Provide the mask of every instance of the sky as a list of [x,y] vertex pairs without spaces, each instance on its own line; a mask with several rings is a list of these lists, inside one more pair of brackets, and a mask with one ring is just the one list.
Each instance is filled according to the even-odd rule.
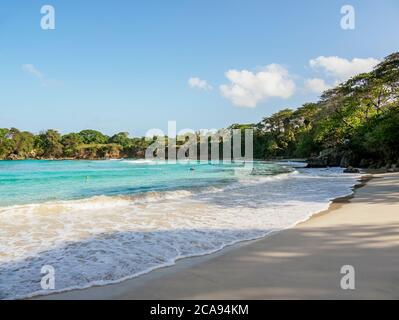
[[[318,0],[293,1],[243,0],[62,0],[2,0],[0,6],[0,127],[14,127],[36,133],[51,128],[66,133],[91,128],[110,134],[129,131],[132,136],[144,135],[149,129],[158,128],[166,131],[168,121],[176,121],[178,130],[189,128],[194,130],[220,128],[236,123],[255,123],[284,107],[296,108],[307,102],[316,102],[322,91],[358,73],[369,71],[386,56],[398,50],[399,38],[399,2],[395,0],[322,1]],[[41,13],[42,5],[51,5],[55,11],[55,29],[43,29],[40,24],[48,12]],[[349,4],[354,10],[354,21],[351,9],[341,8]]]

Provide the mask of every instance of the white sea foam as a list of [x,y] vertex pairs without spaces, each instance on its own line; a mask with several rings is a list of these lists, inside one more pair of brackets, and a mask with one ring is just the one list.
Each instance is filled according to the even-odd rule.
[[136,159],[134,160],[120,160],[124,163],[135,165],[140,164],[158,165],[165,165],[169,163],[165,160],[149,159]]
[[343,175],[341,169],[299,169],[295,172],[268,177],[256,176],[251,178],[245,177],[238,182],[226,186],[162,192],[153,192],[132,196],[99,196],[87,199],[8,207],[0,209],[0,298],[9,299],[49,293],[40,289],[41,266],[52,265],[56,271],[56,291],[61,291],[111,283],[134,277],[160,267],[173,264],[180,258],[211,253],[237,242],[262,237],[272,232],[288,228],[327,208],[333,198],[348,195],[360,175]]

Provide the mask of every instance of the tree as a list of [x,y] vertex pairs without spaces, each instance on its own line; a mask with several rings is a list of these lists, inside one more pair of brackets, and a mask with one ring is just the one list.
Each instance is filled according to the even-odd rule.
[[9,129],[0,129],[0,158],[4,159],[10,156],[18,158],[25,158],[29,157],[33,154],[34,148],[34,135],[28,132],[24,131],[22,132],[15,128]]
[[[399,161],[399,53],[395,52],[387,57],[370,72],[357,75],[346,81],[324,92],[319,102],[305,104],[295,110],[286,108],[267,117],[257,124],[233,124],[227,129],[239,129],[243,131],[249,128],[254,130],[254,158],[261,159],[276,157],[308,157],[328,149],[334,154],[350,152],[354,154],[353,159],[370,159],[378,163],[393,163]],[[153,141],[143,138],[129,138],[129,134],[125,132],[117,133],[110,138],[96,130],[84,130],[79,133],[71,133],[61,137],[57,131],[49,130],[36,136],[28,132],[13,128],[9,129],[3,128],[0,131],[0,159],[18,159],[31,157],[35,155],[52,158],[63,156],[86,159],[126,157],[143,157],[146,149]],[[181,139],[176,146],[182,145],[185,141]],[[163,139],[168,140],[166,135]]]
[[269,117],[263,119],[261,123],[258,125],[265,134],[267,136],[265,148],[265,152],[266,156],[286,156],[290,155],[293,151],[295,139],[295,128],[293,118],[294,111],[287,108],[275,113]]
[[4,159],[8,157],[12,151],[13,149],[13,143],[10,136],[10,130],[5,128],[0,128],[0,159]]
[[129,133],[127,132],[121,132],[111,137],[109,141],[114,144],[118,144],[125,148],[129,147],[132,143],[132,141],[129,137]]
[[17,155],[24,158],[25,157],[29,157],[33,155],[34,147],[34,142],[35,138],[33,134],[29,132],[25,131],[23,131],[14,136],[15,142],[15,151]]
[[61,143],[63,146],[63,152],[64,156],[69,157],[74,157],[77,155],[78,151],[80,145],[83,144],[83,140],[81,136],[79,134],[75,133],[70,133],[63,136],[62,135]]
[[82,139],[84,144],[104,144],[108,143],[109,137],[105,135],[98,131],[94,130],[84,130],[80,132],[79,131],[79,135]]
[[47,158],[57,158],[62,156],[63,154],[63,146],[61,143],[61,136],[58,132],[58,131],[50,129],[43,133],[39,134],[38,138],[37,138],[36,143],[37,147],[41,150],[42,157],[43,156]]

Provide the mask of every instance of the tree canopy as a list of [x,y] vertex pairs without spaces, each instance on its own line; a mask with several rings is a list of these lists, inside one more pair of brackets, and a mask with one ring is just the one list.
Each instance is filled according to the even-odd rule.
[[[395,52],[387,57],[370,72],[357,75],[345,82],[324,92],[317,103],[308,103],[298,108],[285,108],[263,119],[257,124],[234,124],[227,128],[244,130],[250,128],[254,130],[254,158],[265,159],[280,157],[310,157],[318,154],[324,150],[351,151],[353,166],[363,161],[386,163],[398,163],[399,155],[399,53]],[[146,149],[151,142],[142,137],[131,138],[127,132],[120,132],[110,137],[96,130],[88,130],[62,135],[56,130],[48,130],[37,135],[14,128],[0,128],[0,159],[53,158],[71,158],[84,159],[130,157],[143,157]]]

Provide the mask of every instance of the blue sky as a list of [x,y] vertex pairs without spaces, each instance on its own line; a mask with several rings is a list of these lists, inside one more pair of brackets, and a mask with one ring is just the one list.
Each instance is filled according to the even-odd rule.
[[[176,120],[178,129],[221,128],[233,123],[257,122],[262,118],[284,107],[298,107],[303,103],[317,100],[318,95],[316,88],[331,85],[347,77],[356,70],[363,70],[390,53],[398,50],[399,36],[399,2],[395,0],[330,1],[290,0],[271,1],[261,0],[202,0],[138,1],[50,0],[44,1],[2,0],[0,6],[0,127],[14,127],[35,132],[50,128],[58,129],[63,133],[91,128],[110,134],[125,130],[134,135],[141,135],[151,128],[166,128],[168,120]],[[54,6],[56,13],[56,30],[42,30],[40,9],[45,3]],[[343,30],[340,25],[342,5],[350,4],[355,8],[356,22],[355,30]],[[195,87],[189,87],[189,78],[198,78]],[[225,73],[230,70],[237,70],[227,78]]]

